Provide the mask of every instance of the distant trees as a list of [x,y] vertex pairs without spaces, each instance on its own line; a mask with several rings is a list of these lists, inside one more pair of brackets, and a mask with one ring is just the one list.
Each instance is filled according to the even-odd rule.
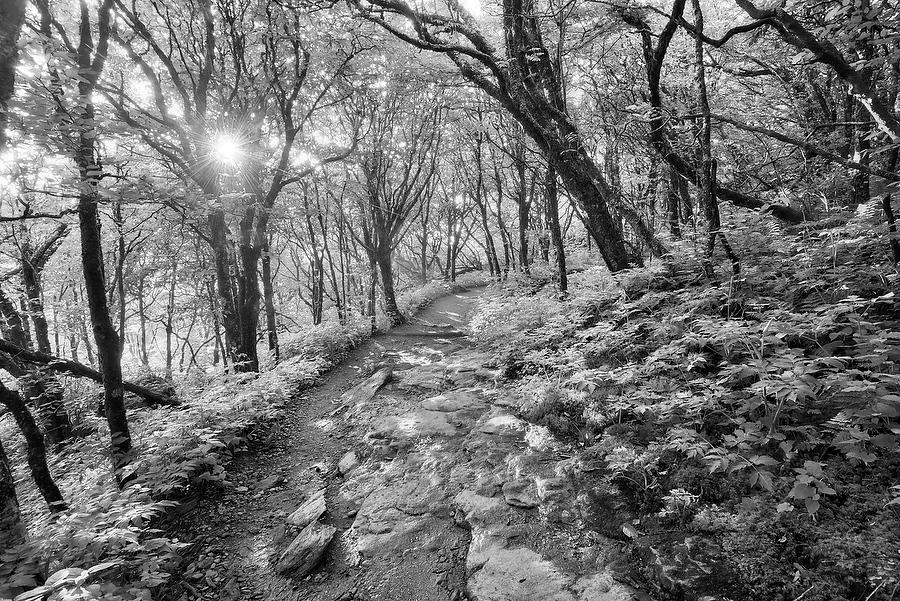
[[[612,218],[609,205],[612,192],[603,174],[585,150],[581,135],[562,98],[562,75],[554,64],[544,42],[541,24],[533,0],[503,0],[504,54],[499,54],[471,17],[452,0],[447,15],[418,11],[402,0],[375,0],[370,3],[354,2],[364,17],[380,25],[398,37],[418,47],[447,55],[458,67],[462,75],[494,99],[519,122],[526,132],[549,157],[572,195],[579,203],[586,217],[586,223],[608,267],[615,271],[642,262],[642,258],[630,255],[620,230]],[[399,15],[412,22],[414,34],[405,32],[386,16]],[[635,212],[625,209],[630,219],[639,220]]]
[[393,254],[415,217],[435,193],[446,106],[439,92],[425,87],[413,89],[392,82],[385,92],[364,101],[363,110],[368,126],[368,138],[364,147],[360,149],[357,201],[359,230],[350,229],[357,241],[366,251],[372,271],[380,274],[385,303],[385,312],[393,325],[406,321],[397,304],[394,280]]

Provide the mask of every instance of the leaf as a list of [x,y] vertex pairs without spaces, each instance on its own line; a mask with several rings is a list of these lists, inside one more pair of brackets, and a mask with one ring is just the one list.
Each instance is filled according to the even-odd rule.
[[774,465],[778,465],[779,462],[773,458],[767,455],[763,455],[759,456],[754,456],[749,460],[756,465],[767,465],[771,466]]
[[814,515],[820,509],[820,504],[818,500],[812,499],[806,499],[805,504],[807,510],[810,515]]
[[873,445],[883,449],[892,450],[896,448],[898,444],[898,437],[893,434],[880,434],[872,437],[871,441]]
[[807,499],[811,499],[816,493],[817,489],[813,486],[799,482],[795,482],[793,487],[789,494],[790,497],[800,500]]
[[66,584],[79,584],[85,580],[89,575],[88,571],[80,568],[67,568],[55,572],[47,578],[45,585],[49,587],[57,587]]
[[87,571],[89,575],[94,575],[117,566],[122,563],[119,561],[110,561],[108,562],[104,562],[90,567]]
[[751,485],[755,485],[768,492],[772,492],[773,490],[772,473],[765,470],[760,470],[755,472],[751,476]]

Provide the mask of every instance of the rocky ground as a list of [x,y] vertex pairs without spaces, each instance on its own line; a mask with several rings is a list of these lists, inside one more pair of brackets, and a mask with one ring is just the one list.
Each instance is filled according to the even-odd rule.
[[179,525],[183,540],[191,543],[180,577],[167,595],[172,599],[348,600],[619,601],[648,598],[625,583],[624,570],[618,571],[624,511],[593,477],[592,467],[574,457],[543,428],[524,422],[513,413],[513,402],[497,379],[492,357],[474,348],[465,337],[466,316],[479,292],[468,292],[441,298],[411,323],[362,345],[318,387],[303,393],[260,450],[245,455],[233,465],[229,488],[222,496],[200,502]]

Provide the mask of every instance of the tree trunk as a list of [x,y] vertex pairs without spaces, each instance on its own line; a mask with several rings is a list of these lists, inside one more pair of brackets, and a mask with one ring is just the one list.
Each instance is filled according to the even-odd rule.
[[[113,468],[118,471],[127,463],[127,455],[131,449],[131,438],[125,410],[119,339],[111,320],[106,298],[98,206],[100,199],[98,186],[101,167],[94,162],[93,138],[85,136],[84,131],[78,155],[78,163],[82,181],[82,191],[79,196],[79,223],[81,238],[82,261],[85,289],[104,387],[104,406],[111,439]],[[93,124],[93,109],[88,107],[85,120]]]
[[392,326],[399,325],[405,323],[406,319],[399,310],[396,300],[394,287],[392,258],[390,250],[382,248],[376,251],[376,261],[381,277],[385,301],[385,312]]
[[26,530],[21,518],[14,480],[7,455],[0,440],[0,555],[25,542]]
[[84,315],[80,313],[80,301],[73,287],[73,299],[77,308],[79,308],[78,323],[78,327],[81,338],[85,345],[86,354],[88,359],[88,364],[92,366],[96,365],[95,355],[86,324],[84,319]]
[[672,166],[669,166],[669,173],[667,195],[667,220],[670,232],[673,237],[677,239],[681,237],[679,201],[680,201],[679,182],[680,176]]
[[117,241],[117,254],[116,269],[114,281],[117,290],[118,302],[118,331],[120,339],[120,357],[124,349],[126,333],[126,307],[125,288],[124,284],[125,276],[124,272],[125,268],[126,250],[125,238],[123,229],[124,221],[122,210],[121,200],[117,200],[114,204],[113,209],[113,215],[118,232]]
[[257,335],[259,323],[260,290],[258,272],[260,249],[254,240],[254,219],[256,215],[255,209],[251,208],[245,212],[240,224],[240,237],[239,250],[241,265],[237,297],[235,299],[235,310],[237,314],[239,331],[236,346],[236,357],[235,370],[241,372],[256,372],[260,369],[257,348]]
[[703,265],[708,277],[715,279],[712,261],[716,238],[721,238],[724,250],[732,263],[732,272],[736,277],[740,272],[740,265],[730,246],[725,235],[721,230],[720,215],[716,195],[716,176],[717,162],[712,156],[711,133],[711,120],[703,58],[703,42],[701,37],[704,30],[704,21],[700,0],[692,0],[694,12],[694,27],[698,34],[695,39],[695,73],[698,104],[702,118],[701,130],[699,135],[700,147],[701,176],[699,182],[699,203],[704,212],[707,228]]
[[48,505],[51,512],[63,511],[67,506],[54,480],[47,464],[45,443],[43,434],[27,408],[26,404],[18,393],[10,390],[0,383],[0,402],[9,409],[26,441],[27,449],[27,459],[31,473],[37,487]]
[[166,338],[165,375],[166,379],[171,380],[172,378],[173,352],[172,343],[175,307],[175,296],[177,281],[178,256],[176,252],[172,257],[171,266],[171,272],[166,310],[165,334]]
[[555,248],[560,292],[566,292],[567,288],[566,257],[559,216],[558,192],[555,169],[548,166],[546,177],[546,209],[548,225],[550,230],[551,240]]
[[[57,378],[46,371],[39,369],[27,370],[12,359],[6,367],[8,372],[19,380],[28,400],[34,403],[47,436],[55,444],[60,444],[72,436],[72,424],[63,400],[63,389]],[[0,289],[0,314],[3,318],[4,324],[2,329],[4,337],[14,345],[24,348],[30,347],[30,340],[23,328],[23,320],[8,297]],[[49,340],[45,340],[45,346],[49,347]]]
[[147,340],[147,324],[146,309],[144,297],[144,292],[146,284],[146,276],[142,273],[138,281],[138,292],[137,296],[138,304],[138,313],[140,329],[140,359],[144,368],[149,369],[149,358]]
[[[235,371],[242,371],[242,366],[237,363],[241,361],[237,347],[241,338],[241,330],[234,297],[228,252],[228,234],[224,211],[220,209],[215,209],[208,215],[207,219],[210,235],[210,244],[212,251],[215,275],[215,287],[218,298],[226,354],[235,366]],[[216,194],[215,190],[207,194]]]
[[[268,342],[268,346],[274,360],[277,364],[280,358],[280,353],[277,329],[277,315],[275,306],[273,276],[271,266],[271,254],[267,235],[264,240],[264,245],[262,249],[262,268],[263,292]],[[343,324],[343,318],[339,319]]]
[[[889,243],[894,263],[900,263],[900,240],[898,240],[897,228],[892,203],[892,192],[886,192],[882,197],[881,203],[888,226]],[[888,159],[888,169],[892,171],[896,169],[900,152],[896,146],[890,152]]]
[[[855,170],[850,179],[849,207],[853,209],[868,202],[870,198],[870,177],[868,173],[862,170]],[[870,166],[870,136],[873,128],[867,124],[854,126],[854,153],[853,160],[866,167]],[[857,105],[855,112],[857,122],[865,122],[866,112],[862,106]]]

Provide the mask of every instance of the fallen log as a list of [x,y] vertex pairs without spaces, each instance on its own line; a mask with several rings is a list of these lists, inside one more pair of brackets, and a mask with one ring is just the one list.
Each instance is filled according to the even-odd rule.
[[[41,365],[54,372],[65,373],[102,383],[102,373],[78,362],[64,359],[47,354],[19,347],[3,339],[0,339],[0,352],[7,353],[15,361]],[[156,392],[146,387],[130,382],[124,381],[123,386],[124,390],[139,396],[152,405],[159,405],[176,406],[181,403],[176,399]]]

